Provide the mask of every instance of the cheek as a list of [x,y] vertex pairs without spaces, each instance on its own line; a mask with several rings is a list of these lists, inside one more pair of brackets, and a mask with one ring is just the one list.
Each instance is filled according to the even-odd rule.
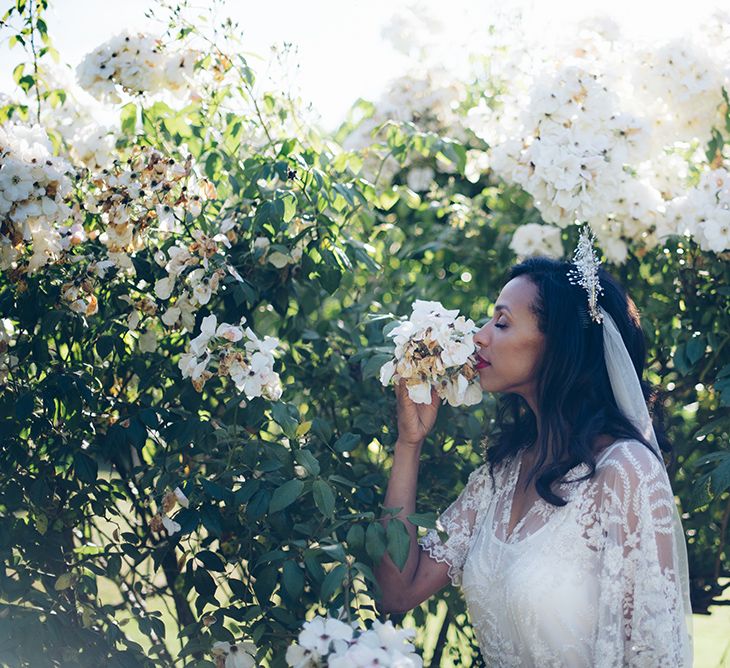
[[527,339],[521,338],[509,342],[509,345],[505,346],[505,353],[503,357],[515,374],[522,376],[529,376],[534,374],[538,369],[541,363],[543,351],[542,350],[542,341],[531,338]]

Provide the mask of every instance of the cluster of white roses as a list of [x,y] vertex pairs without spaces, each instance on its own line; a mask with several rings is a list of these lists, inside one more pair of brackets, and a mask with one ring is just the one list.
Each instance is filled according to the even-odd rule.
[[396,629],[390,620],[384,623],[375,620],[371,629],[364,630],[334,618],[317,616],[305,622],[296,642],[289,646],[286,653],[287,665],[293,668],[368,668],[375,666],[386,668],[421,668],[423,663],[409,639],[416,635],[413,629]]
[[72,214],[65,200],[72,190],[71,167],[65,160],[52,154],[52,146],[44,130],[39,126],[29,126],[8,123],[0,127],[0,218],[3,222],[0,228],[0,270],[14,269],[25,252],[27,244],[32,243],[32,255],[28,261],[27,271],[30,275],[49,262],[57,259],[64,249],[61,226]]
[[415,403],[431,404],[431,387],[435,389],[439,397],[453,406],[477,404],[482,398],[482,392],[479,382],[478,372],[475,368],[473,334],[477,329],[473,321],[457,314],[459,310],[447,310],[439,302],[416,300],[413,305],[411,317],[387,332],[395,341],[394,359],[385,363],[380,369],[380,381],[384,385],[405,379],[409,396]]
[[557,258],[562,257],[564,251],[561,239],[561,229],[555,226],[536,223],[527,223],[519,226],[515,231],[510,242],[510,248],[519,256],[524,257],[534,255],[542,255]]
[[[218,324],[216,315],[212,314],[203,318],[200,335],[190,341],[189,349],[180,358],[178,364],[184,378],[190,378],[196,390],[200,392],[208,379],[212,378],[215,372],[210,369],[216,368],[217,375],[230,377],[239,392],[243,392],[249,400],[256,397],[262,396],[274,401],[281,397],[282,389],[280,378],[273,369],[274,361],[273,352],[279,343],[278,338],[267,336],[261,339],[248,327],[242,328],[246,320],[243,316],[238,326],[227,323]],[[243,340],[244,344],[243,348],[233,345]]]
[[86,211],[99,215],[105,229],[99,236],[99,241],[106,246],[109,259],[121,269],[133,273],[133,266],[128,255],[144,248],[150,227],[160,236],[184,231],[179,221],[188,210],[193,215],[198,215],[202,206],[201,197],[192,187],[192,159],[177,160],[148,146],[135,146],[129,158],[123,163],[117,163],[110,169],[104,169],[91,177],[91,188],[86,197],[85,204]]
[[45,93],[62,90],[65,96],[64,103],[54,106],[46,106],[41,109],[41,125],[50,132],[57,133],[61,140],[61,151],[73,165],[85,167],[93,172],[110,167],[116,157],[115,145],[119,132],[118,121],[119,115],[117,109],[112,109],[101,103],[79,86],[73,72],[70,67],[49,62],[44,64],[43,76],[40,82],[41,90]]
[[[714,43],[703,35],[701,43],[685,39],[675,39],[657,48],[641,49],[635,56],[642,59],[642,66],[632,68],[632,95],[635,106],[641,106],[653,126],[653,144],[658,149],[675,142],[709,138],[712,127],[722,123],[722,87],[728,82],[726,69],[730,61],[718,59]],[[714,20],[720,20],[719,14]]]
[[176,299],[160,318],[167,327],[177,327],[180,323],[189,331],[193,330],[195,313],[199,307],[208,304],[212,296],[218,292],[221,280],[228,271],[237,281],[244,281],[235,268],[226,262],[226,258],[220,247],[221,243],[230,249],[231,244],[226,233],[234,223],[231,219],[227,219],[221,224],[220,231],[211,237],[196,228],[192,232],[195,241],[188,245],[176,244],[167,249],[167,254],[162,250],[158,250],[154,256],[155,261],[168,272],[168,276],[157,280],[154,287],[155,295],[160,299],[166,301],[176,294]]
[[[651,248],[671,235],[684,234],[694,237],[704,250],[722,252],[730,248],[726,225],[709,222],[718,208],[717,220],[723,219],[721,202],[708,209],[708,197],[682,193],[693,186],[692,177],[698,170],[709,173],[702,182],[716,180],[715,165],[707,161],[702,152],[713,126],[721,126],[725,111],[721,88],[730,82],[730,50],[722,42],[723,31],[716,28],[727,21],[727,16],[716,15],[711,25],[703,28],[703,41],[685,39],[649,49],[623,41],[617,27],[596,22],[582,24],[569,41],[532,48],[533,42],[520,32],[520,24],[513,28],[510,43],[507,30],[498,30],[484,68],[499,81],[484,84],[485,99],[469,113],[469,127],[489,144],[490,168],[507,182],[519,185],[531,195],[545,222],[562,228],[580,221],[590,223],[608,260],[619,263],[626,260],[629,242]],[[529,242],[526,230],[512,245],[520,255],[532,253],[555,255],[554,235],[531,226]]]
[[120,102],[118,87],[130,94],[147,92],[154,93],[162,89],[176,90],[186,86],[193,74],[195,63],[199,56],[197,52],[188,49],[170,52],[164,49],[159,39],[142,33],[134,34],[123,32],[102,44],[84,58],[77,68],[77,74],[80,85],[98,99],[114,102]]
[[670,201],[667,206],[667,216],[678,233],[692,235],[703,250],[719,253],[730,248],[730,173],[723,167],[702,174],[698,185]]

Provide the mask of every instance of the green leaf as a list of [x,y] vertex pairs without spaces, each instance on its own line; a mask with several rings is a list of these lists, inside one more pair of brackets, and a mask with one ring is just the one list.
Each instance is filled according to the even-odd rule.
[[429,529],[436,529],[436,515],[433,513],[414,513],[407,516],[407,518],[412,524]]
[[202,550],[194,556],[210,571],[221,572],[225,572],[225,563],[220,555],[217,554],[208,550]]
[[291,221],[294,216],[296,212],[296,205],[297,203],[296,198],[293,194],[289,194],[283,197],[284,206],[284,210],[282,218],[283,222],[287,223]]
[[268,605],[272,594],[276,586],[277,580],[278,570],[276,566],[266,566],[256,572],[256,579],[253,586],[258,602],[262,605]]
[[207,497],[215,501],[223,501],[228,500],[231,496],[230,490],[218,483],[202,478],[201,481],[201,485]]
[[318,461],[310,451],[305,449],[301,449],[296,451],[294,456],[296,461],[302,466],[303,466],[308,473],[313,476],[319,475],[320,471],[320,466]]
[[69,588],[73,585],[75,579],[73,574],[69,573],[65,573],[58,577],[54,585],[54,589],[57,591],[63,591]]
[[690,364],[693,365],[701,359],[704,355],[706,346],[704,337],[698,336],[699,337],[694,337],[687,343],[686,350],[686,355]]
[[174,116],[166,117],[163,121],[165,128],[171,135],[177,134],[183,137],[188,137],[192,136],[192,133],[189,122],[186,118],[181,115],[176,115]]
[[401,520],[396,518],[389,521],[386,529],[387,541],[387,550],[389,555],[398,568],[402,571],[408,557],[410,542],[410,537],[404,524]]
[[380,562],[386,550],[386,537],[384,528],[378,520],[368,525],[365,538],[365,547],[368,555],[375,563]]
[[73,457],[74,465],[74,469],[77,477],[80,481],[91,484],[96,481],[98,472],[98,465],[96,461],[89,456],[82,452],[76,452]]
[[137,108],[134,103],[130,102],[122,107],[121,112],[121,129],[124,134],[130,135],[134,135],[136,130]]
[[723,452],[724,456],[716,467],[711,473],[711,489],[714,495],[717,496],[721,494],[726,490],[730,488],[730,452]]
[[730,378],[726,377],[724,378],[719,378],[715,381],[714,386],[715,390],[720,394],[720,406],[730,406]]
[[272,513],[280,511],[292,504],[298,498],[302,492],[304,487],[304,482],[297,479],[293,479],[284,483],[273,492],[269,506],[269,512]]
[[320,439],[325,443],[328,443],[332,437],[332,427],[328,421],[320,417],[315,417],[312,422],[311,432],[315,434]]
[[376,378],[380,378],[380,369],[384,364],[393,359],[393,355],[389,353],[383,353],[374,355],[368,359],[363,366],[362,371],[363,380],[371,377]]
[[689,372],[691,366],[686,356],[686,348],[685,344],[681,343],[677,345],[672,359],[675,367],[679,372],[680,374],[685,375]]
[[203,597],[211,597],[214,595],[217,588],[215,582],[209,573],[203,568],[196,568],[193,579],[196,592]]
[[295,439],[298,422],[296,418],[292,416],[292,412],[296,411],[296,409],[283,402],[276,402],[271,407],[272,416],[274,420],[282,429],[285,434],[288,438]]
[[360,436],[350,432],[346,432],[340,436],[333,446],[336,451],[342,453],[351,451],[357,447],[361,440]]
[[335,504],[335,496],[329,484],[325,481],[320,479],[315,481],[313,484],[312,491],[315,503],[324,516],[329,518],[333,517]]
[[330,295],[335,293],[340,284],[342,275],[342,274],[338,269],[329,269],[322,267],[318,270],[319,272],[318,280],[320,284]]
[[30,417],[33,413],[34,405],[34,399],[32,393],[28,392],[19,397],[15,404],[15,414],[18,421],[23,421]]
[[25,64],[23,63],[18,64],[13,70],[12,74],[13,80],[18,84],[23,75]]
[[325,603],[328,602],[331,597],[337,589],[342,585],[343,581],[347,574],[347,567],[343,564],[339,564],[327,573],[322,583],[320,591],[320,600]]
[[99,338],[96,343],[95,347],[98,354],[101,358],[105,358],[110,354],[114,347],[115,341],[115,337],[108,335],[104,335]]
[[18,84],[26,94],[35,84],[35,78],[30,75],[22,76],[18,82]]
[[360,524],[353,524],[348,531],[346,538],[346,542],[350,550],[359,550],[363,548],[365,544],[365,532],[363,528]]
[[290,600],[295,601],[299,599],[304,589],[304,574],[301,567],[294,560],[289,560],[284,563],[282,571],[282,584],[283,592],[287,595]]

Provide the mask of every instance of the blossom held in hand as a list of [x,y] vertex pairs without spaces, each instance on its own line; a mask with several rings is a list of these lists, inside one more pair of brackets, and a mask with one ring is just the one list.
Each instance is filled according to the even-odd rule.
[[457,314],[458,310],[447,310],[439,302],[415,300],[410,319],[403,321],[387,334],[395,340],[394,358],[383,365],[380,371],[380,380],[383,385],[405,379],[409,396],[415,403],[431,404],[431,387],[435,389],[439,397],[453,406],[472,405],[481,401],[482,393],[475,367],[473,334],[477,329],[473,321]]

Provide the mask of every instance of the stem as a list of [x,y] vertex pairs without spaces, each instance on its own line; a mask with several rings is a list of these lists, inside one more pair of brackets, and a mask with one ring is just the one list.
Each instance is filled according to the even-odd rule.
[[38,76],[38,57],[34,40],[36,26],[34,19],[34,7],[33,0],[29,0],[28,10],[29,14],[30,35],[31,49],[33,57],[34,81],[34,85],[36,94],[37,114],[37,123],[40,124],[41,104]]
[[728,524],[730,520],[730,499],[729,499],[722,517],[720,532],[721,543],[717,551],[715,566],[714,578],[715,582],[719,579],[722,565],[722,555],[726,542]]
[[351,587],[353,582],[352,577],[351,566],[348,560],[347,565],[347,575],[343,590],[345,599],[345,608],[348,624],[352,625],[351,605],[350,596],[350,585]]
[[212,46],[219,55],[229,60],[234,68],[238,73],[242,83],[249,95],[254,106],[254,109],[270,145],[276,144],[269,133],[268,127],[264,119],[256,100],[252,89],[248,83],[245,76],[239,67],[235,65],[233,59],[229,59],[225,53],[219,48],[216,42],[200,31],[193,25],[186,21],[187,25],[195,30],[196,33]]
[[377,184],[386,161],[393,155],[393,149],[391,149],[381,162],[373,183],[373,186],[377,186]]

